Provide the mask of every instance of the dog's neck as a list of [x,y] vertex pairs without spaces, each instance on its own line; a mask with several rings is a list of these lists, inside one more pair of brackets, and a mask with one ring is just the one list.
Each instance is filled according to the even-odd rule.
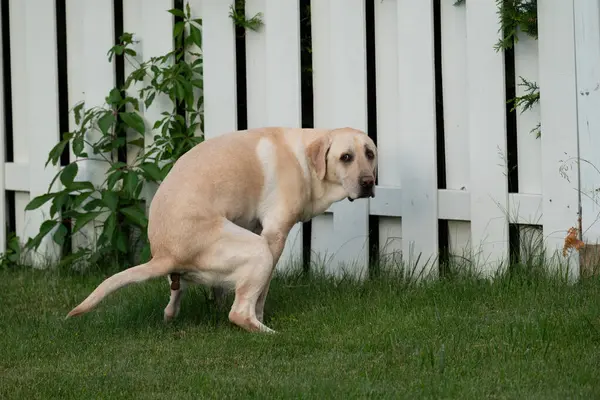
[[311,179],[313,183],[308,187],[312,188],[308,201],[309,201],[308,207],[305,207],[304,219],[305,221],[323,213],[334,203],[345,199],[348,195],[345,189],[339,184],[327,181],[320,181],[313,171]]

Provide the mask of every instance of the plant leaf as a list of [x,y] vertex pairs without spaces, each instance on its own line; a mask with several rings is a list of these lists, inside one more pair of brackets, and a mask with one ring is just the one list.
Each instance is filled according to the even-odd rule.
[[68,232],[68,231],[65,225],[61,223],[56,231],[53,236],[53,239],[58,245],[63,246],[65,241],[65,238]]
[[127,173],[124,179],[124,190],[132,197],[136,197],[135,195],[135,191],[139,181],[138,175],[134,172],[130,172],[128,173]]
[[162,179],[162,175],[160,169],[157,164],[148,162],[147,162],[140,164],[140,167],[144,173],[145,176],[150,179],[155,181],[159,181]]
[[75,223],[73,229],[72,234],[74,234],[80,230],[88,223],[92,221],[100,215],[106,211],[94,211],[96,212],[80,213],[79,213],[75,219]]
[[119,114],[121,118],[125,124],[136,131],[141,134],[145,134],[145,125],[143,119],[137,113],[131,112],[124,112]]
[[114,212],[117,210],[118,205],[119,201],[118,194],[115,192],[108,190],[106,190],[102,192],[102,201],[105,206],[110,210]]
[[179,9],[174,8],[172,9],[167,10],[168,12],[177,17],[185,18],[185,15],[183,11]]
[[36,197],[31,200],[27,205],[25,208],[26,211],[33,210],[38,208],[47,202],[55,197],[58,193],[47,193],[49,194],[44,194]]
[[115,117],[113,113],[111,111],[107,111],[98,121],[98,126],[101,131],[104,135],[108,134],[111,127],[115,121]]
[[195,26],[191,24],[190,25],[190,37],[191,37],[194,44],[200,48],[202,48],[202,34],[200,30]]
[[[110,105],[117,105],[122,100],[122,96],[118,88],[112,88],[107,99],[107,103]],[[119,50],[121,50],[119,55],[122,54],[122,48]],[[117,47],[119,46],[114,46]]]
[[41,243],[45,236],[60,222],[55,220],[48,220],[41,223],[40,229],[38,233],[34,238],[30,238],[27,242],[25,246],[27,248],[32,248],[37,249]]
[[134,206],[129,206],[121,209],[121,213],[129,220],[135,224],[141,227],[145,228],[147,225],[147,218],[145,213],[140,207]]
[[74,182],[74,179],[77,174],[78,170],[78,166],[77,163],[73,162],[66,166],[63,170],[60,176],[60,180],[63,185],[67,188]]
[[108,190],[113,190],[116,184],[121,178],[123,174],[122,170],[117,170],[109,175],[107,179],[107,186]]
[[45,165],[46,167],[50,162],[54,165],[56,165],[60,159],[61,156],[64,151],[65,148],[69,141],[69,139],[63,139],[56,145],[53,148],[49,153],[49,155]]
[[135,139],[128,142],[129,145],[136,146],[142,148],[144,147],[144,138],[137,138],[139,139]]

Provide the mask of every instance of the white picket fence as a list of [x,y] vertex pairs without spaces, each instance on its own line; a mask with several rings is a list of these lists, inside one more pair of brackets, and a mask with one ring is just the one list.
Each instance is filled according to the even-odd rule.
[[[541,103],[518,117],[518,193],[508,193],[504,54],[493,49],[500,35],[495,0],[469,0],[456,7],[453,0],[441,0],[442,63],[446,189],[438,189],[437,148],[433,0],[311,0],[314,127],[350,126],[367,130],[367,98],[365,1],[374,1],[377,109],[377,139],[380,159],[376,198],[368,200],[342,201],[312,221],[311,248],[315,257],[327,258],[329,271],[340,271],[342,261],[357,271],[367,266],[369,215],[379,216],[379,240],[381,252],[402,252],[405,261],[433,261],[426,267],[435,272],[438,250],[438,219],[449,220],[449,242],[452,253],[476,255],[482,270],[492,273],[509,256],[508,224],[540,225],[547,250],[561,250],[568,228],[578,225],[580,203],[585,241],[596,242],[600,234],[595,196],[600,177],[592,165],[600,166],[600,6],[598,0],[543,0],[538,5],[539,41],[522,34],[515,48],[515,75],[540,83]],[[57,84],[55,1],[43,0],[9,0],[12,110],[0,105],[1,118],[13,117],[13,161],[0,160],[0,186],[4,191],[15,191],[16,233],[23,239],[36,234],[44,209],[24,213],[24,207],[31,197],[44,193],[56,170],[44,167],[48,151],[60,137]],[[272,125],[301,126],[301,112],[299,2],[295,0],[246,0],[246,15],[263,14],[264,26],[257,32],[246,32],[248,128]],[[115,82],[115,69],[105,55],[114,42],[114,0],[66,0],[69,107],[84,99],[88,105],[100,105]],[[205,134],[206,138],[237,129],[236,58],[234,26],[228,14],[233,0],[189,0],[194,15],[203,19]],[[123,30],[135,33],[142,61],[171,50],[173,18],[166,10],[173,7],[172,0],[123,0]],[[282,264],[302,254],[302,225],[298,225],[290,236]],[[591,163],[571,164],[567,180],[560,168],[565,162],[580,157]],[[154,121],[161,110],[159,102],[143,112],[147,121]],[[5,157],[5,123],[0,124],[0,157]],[[83,166],[80,174],[104,173],[92,165]],[[541,120],[542,137],[538,138],[528,132]],[[578,274],[578,257],[570,257],[572,277]],[[4,230],[0,229],[0,246],[5,244]],[[49,254],[57,249],[48,244],[44,250]],[[0,225],[5,226],[6,214],[0,214]]]

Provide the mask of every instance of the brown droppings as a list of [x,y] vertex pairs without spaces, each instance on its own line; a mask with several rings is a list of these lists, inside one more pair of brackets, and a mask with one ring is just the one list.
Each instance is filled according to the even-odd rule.
[[171,290],[176,291],[180,289],[180,274],[178,273],[172,273],[170,274],[171,280]]

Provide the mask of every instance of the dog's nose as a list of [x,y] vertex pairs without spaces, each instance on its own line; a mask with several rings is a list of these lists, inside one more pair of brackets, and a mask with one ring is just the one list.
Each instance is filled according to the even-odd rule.
[[365,177],[361,177],[360,180],[360,184],[363,188],[368,189],[372,189],[374,185],[374,178],[372,177],[367,176]]

